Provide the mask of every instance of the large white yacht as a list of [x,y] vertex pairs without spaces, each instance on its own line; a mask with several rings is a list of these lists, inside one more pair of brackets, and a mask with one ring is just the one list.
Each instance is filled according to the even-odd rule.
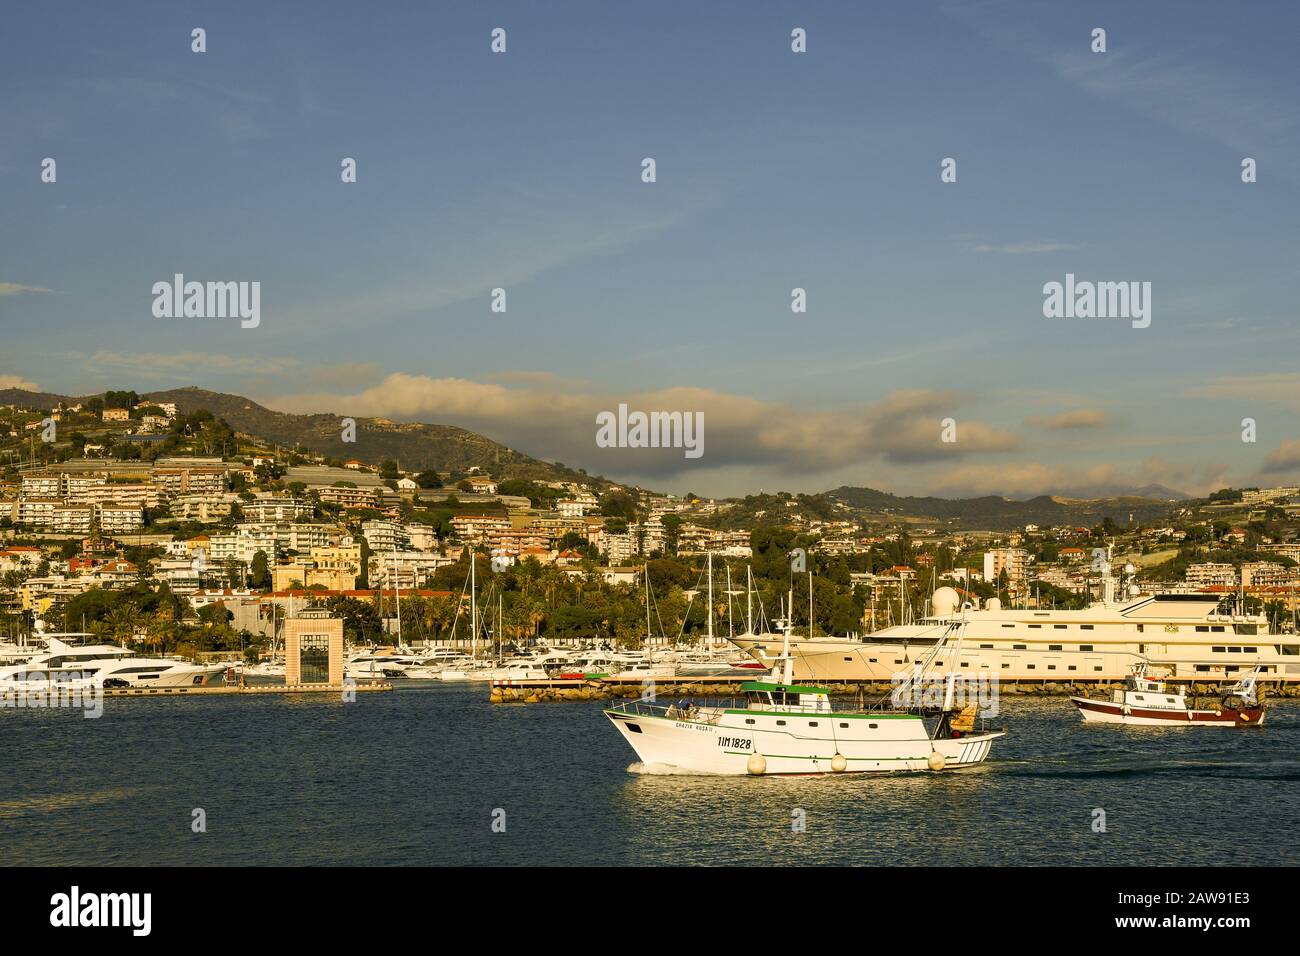
[[24,663],[0,667],[0,693],[37,691],[50,685],[71,684],[109,688],[190,686],[204,684],[207,678],[224,670],[225,664],[197,665],[179,659],[143,657],[126,648],[107,644],[72,645],[50,635],[46,651],[35,654]]
[[[936,643],[954,621],[964,621],[967,628],[961,654],[946,654],[934,663],[936,673],[984,673],[1008,680],[1054,682],[1124,681],[1138,663],[1146,663],[1152,674],[1167,679],[1230,683],[1259,665],[1261,681],[1300,682],[1300,635],[1272,633],[1265,615],[1221,611],[1224,595],[1209,593],[1124,594],[1126,589],[1103,568],[1103,599],[1082,610],[1006,609],[993,597],[980,609],[962,609],[956,590],[942,586],[932,595],[930,615],[916,622],[889,627],[863,638],[812,637],[790,639],[796,679],[887,683]],[[732,640],[764,666],[772,666],[782,647],[772,636],[739,636]]]

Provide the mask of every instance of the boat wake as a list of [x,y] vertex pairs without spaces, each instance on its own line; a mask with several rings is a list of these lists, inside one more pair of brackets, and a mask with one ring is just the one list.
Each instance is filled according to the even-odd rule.
[[683,768],[672,765],[660,763],[649,763],[635,762],[627,768],[627,773],[652,776],[718,776],[719,774]]

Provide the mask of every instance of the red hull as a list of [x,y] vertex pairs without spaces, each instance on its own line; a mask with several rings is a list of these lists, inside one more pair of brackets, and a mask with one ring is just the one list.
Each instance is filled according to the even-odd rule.
[[1184,726],[1190,724],[1226,724],[1249,726],[1262,723],[1264,712],[1263,706],[1242,709],[1222,708],[1215,710],[1172,711],[1168,709],[1151,709],[1120,705],[1113,702],[1075,697],[1072,700],[1081,711],[1089,711],[1118,718],[1120,723],[1125,718],[1147,721],[1154,721],[1172,726]]

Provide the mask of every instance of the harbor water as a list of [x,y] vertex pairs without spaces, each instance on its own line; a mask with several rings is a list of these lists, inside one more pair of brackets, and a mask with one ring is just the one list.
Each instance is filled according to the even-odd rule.
[[599,703],[491,704],[484,686],[407,683],[392,693],[360,695],[350,704],[333,695],[105,700],[103,717],[86,720],[78,710],[0,709],[5,771],[0,778],[0,864],[13,865],[367,864],[372,865],[1063,865],[1296,865],[1300,852],[1290,836],[1300,828],[1300,701],[1274,700],[1262,729],[1086,727],[1066,698],[1002,698],[999,721],[1011,730],[979,768],[935,774],[782,778],[729,778],[636,772],[635,757],[603,715]]

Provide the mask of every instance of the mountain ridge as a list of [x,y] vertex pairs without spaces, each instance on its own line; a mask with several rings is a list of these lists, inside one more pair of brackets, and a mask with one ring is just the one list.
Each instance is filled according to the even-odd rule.
[[[189,386],[139,393],[142,400],[173,402],[183,415],[205,409],[238,431],[259,441],[307,450],[330,458],[361,460],[373,465],[391,459],[405,469],[463,473],[473,466],[509,477],[533,480],[577,480],[599,485],[610,484],[609,480],[527,455],[480,434],[454,425],[399,422],[380,417],[355,417],[357,442],[342,442],[345,417],[334,413],[302,414],[276,411],[243,396]],[[858,510],[892,516],[984,523],[986,527],[1009,527],[1026,524],[1078,524],[1111,519],[1126,523],[1129,514],[1143,520],[1168,511],[1175,501],[1189,500],[1189,496],[1161,485],[1149,484],[1136,489],[1109,485],[1103,494],[1079,494],[1089,489],[1073,489],[1074,494],[1038,495],[1023,500],[991,495],[957,498],[930,496],[902,496],[867,487],[843,486],[819,494]],[[86,401],[103,393],[75,396],[12,388],[0,389],[0,403],[41,410]]]

